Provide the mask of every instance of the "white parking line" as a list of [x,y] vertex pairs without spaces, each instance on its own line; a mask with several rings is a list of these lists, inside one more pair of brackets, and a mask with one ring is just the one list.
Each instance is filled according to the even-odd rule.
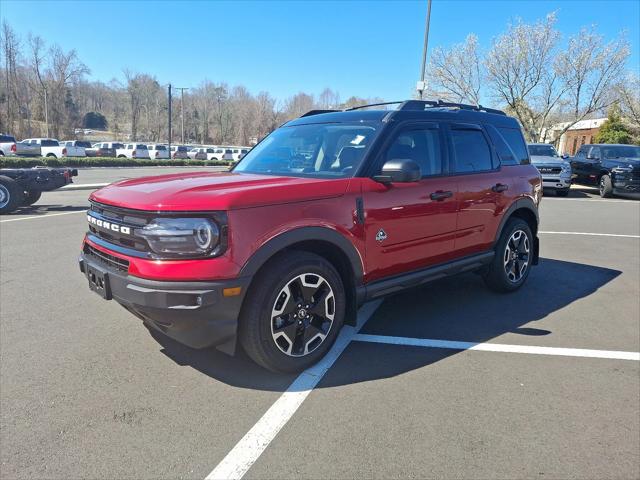
[[634,238],[640,238],[640,235],[615,234],[602,233],[580,232],[572,232],[550,231],[539,231],[538,234],[552,234],[571,235],[575,235],[598,236],[613,237]]
[[5,220],[0,220],[0,223],[14,222],[17,221],[30,220],[47,218],[57,216],[73,214],[80,213],[86,213],[86,210],[77,210],[79,211],[68,212],[56,213],[38,216],[25,217]]
[[613,199],[581,198],[563,198],[543,197],[543,202],[552,201],[563,202],[570,201],[595,202],[618,203],[626,203],[631,204],[640,205],[640,202],[635,200]]
[[365,334],[358,334],[353,337],[353,341],[387,344],[409,346],[462,350],[471,350],[497,352],[516,353],[559,356],[583,357],[640,361],[640,352],[598,350],[566,348],[514,345],[466,342],[418,338],[386,336]]
[[374,301],[363,306],[358,313],[357,327],[344,326],[338,338],[330,351],[320,362],[301,373],[261,418],[234,447],[206,478],[207,480],[220,479],[241,479],[293,415],[355,336],[359,330],[378,307],[381,301]]

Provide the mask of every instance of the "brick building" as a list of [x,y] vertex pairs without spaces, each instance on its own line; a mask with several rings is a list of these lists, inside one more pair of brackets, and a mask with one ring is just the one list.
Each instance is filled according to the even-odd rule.
[[553,132],[559,133],[566,124],[558,124],[553,126],[550,133],[553,138],[552,143],[556,144],[559,154],[566,154],[570,156],[574,155],[582,145],[586,144],[595,143],[595,138],[606,118],[598,118],[600,119],[581,120],[571,127],[557,139]]

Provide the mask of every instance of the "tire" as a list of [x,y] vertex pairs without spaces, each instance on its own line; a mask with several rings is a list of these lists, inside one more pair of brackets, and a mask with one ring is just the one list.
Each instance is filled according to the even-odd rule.
[[42,191],[36,190],[29,190],[24,192],[23,206],[29,206],[33,204],[39,200],[42,194]]
[[290,373],[302,371],[320,360],[332,346],[343,324],[345,315],[346,297],[341,277],[333,266],[322,257],[308,252],[291,251],[274,257],[258,274],[244,301],[239,324],[239,339],[246,353],[258,364],[272,371]]
[[530,271],[534,253],[534,240],[530,227],[525,221],[518,218],[511,218],[505,225],[495,250],[495,255],[484,276],[485,283],[490,289],[499,292],[511,292],[517,290],[525,283]]
[[0,176],[0,214],[4,214],[9,213],[15,210],[23,204],[24,192],[22,188],[16,181],[11,178],[4,176]]
[[556,196],[563,197],[567,197],[569,194],[569,190],[556,190]]
[[57,156],[55,154],[51,153],[49,154],[47,154],[46,157],[49,158],[57,158]]
[[599,193],[602,198],[609,198],[613,196],[613,189],[611,179],[609,175],[605,174],[600,178],[599,185]]
[[118,158],[126,158],[126,156],[124,155],[118,155],[117,159]]

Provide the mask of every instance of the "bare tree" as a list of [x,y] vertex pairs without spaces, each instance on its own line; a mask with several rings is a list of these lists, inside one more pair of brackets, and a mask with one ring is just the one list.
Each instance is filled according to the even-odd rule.
[[637,129],[640,128],[640,77],[635,73],[629,72],[624,80],[617,85],[617,92],[620,99],[620,106],[623,117]]
[[541,127],[541,122],[555,106],[562,95],[561,87],[554,69],[554,53],[560,38],[560,33],[555,29],[556,15],[552,12],[545,19],[534,24],[527,24],[519,20],[513,25],[509,25],[506,32],[495,40],[485,60],[488,85],[497,100],[506,103],[508,108],[520,121],[529,140],[537,140]]
[[617,100],[615,89],[623,74],[626,62],[630,54],[629,42],[623,37],[605,44],[602,36],[597,34],[593,29],[582,29],[579,33],[569,39],[568,47],[558,54],[556,69],[564,85],[566,100],[566,110],[570,119],[559,133],[561,135],[577,122],[586,118],[593,113],[605,110]]
[[481,56],[478,47],[478,38],[473,34],[469,34],[464,43],[452,45],[448,50],[440,47],[434,49],[431,55],[428,80],[428,91],[430,95],[457,102],[480,104],[481,81],[483,76]]

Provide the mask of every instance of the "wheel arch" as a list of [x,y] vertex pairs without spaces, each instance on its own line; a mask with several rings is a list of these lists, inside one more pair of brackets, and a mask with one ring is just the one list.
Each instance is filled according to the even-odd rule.
[[251,276],[252,280],[247,291],[251,289],[256,275],[272,261],[280,255],[292,250],[307,251],[323,257],[333,265],[341,276],[347,298],[347,312],[345,323],[354,325],[358,305],[361,303],[361,288],[363,277],[363,264],[359,253],[350,241],[341,234],[331,229],[324,227],[301,227],[279,235],[268,241],[254,253],[241,269],[240,276]]
[[519,218],[526,222],[529,226],[534,237],[534,259],[532,263],[536,265],[538,264],[539,254],[539,242],[537,234],[538,232],[539,217],[538,210],[531,198],[527,197],[516,200],[507,210],[504,214],[495,235],[494,242],[494,246],[497,244],[508,221],[512,218]]

